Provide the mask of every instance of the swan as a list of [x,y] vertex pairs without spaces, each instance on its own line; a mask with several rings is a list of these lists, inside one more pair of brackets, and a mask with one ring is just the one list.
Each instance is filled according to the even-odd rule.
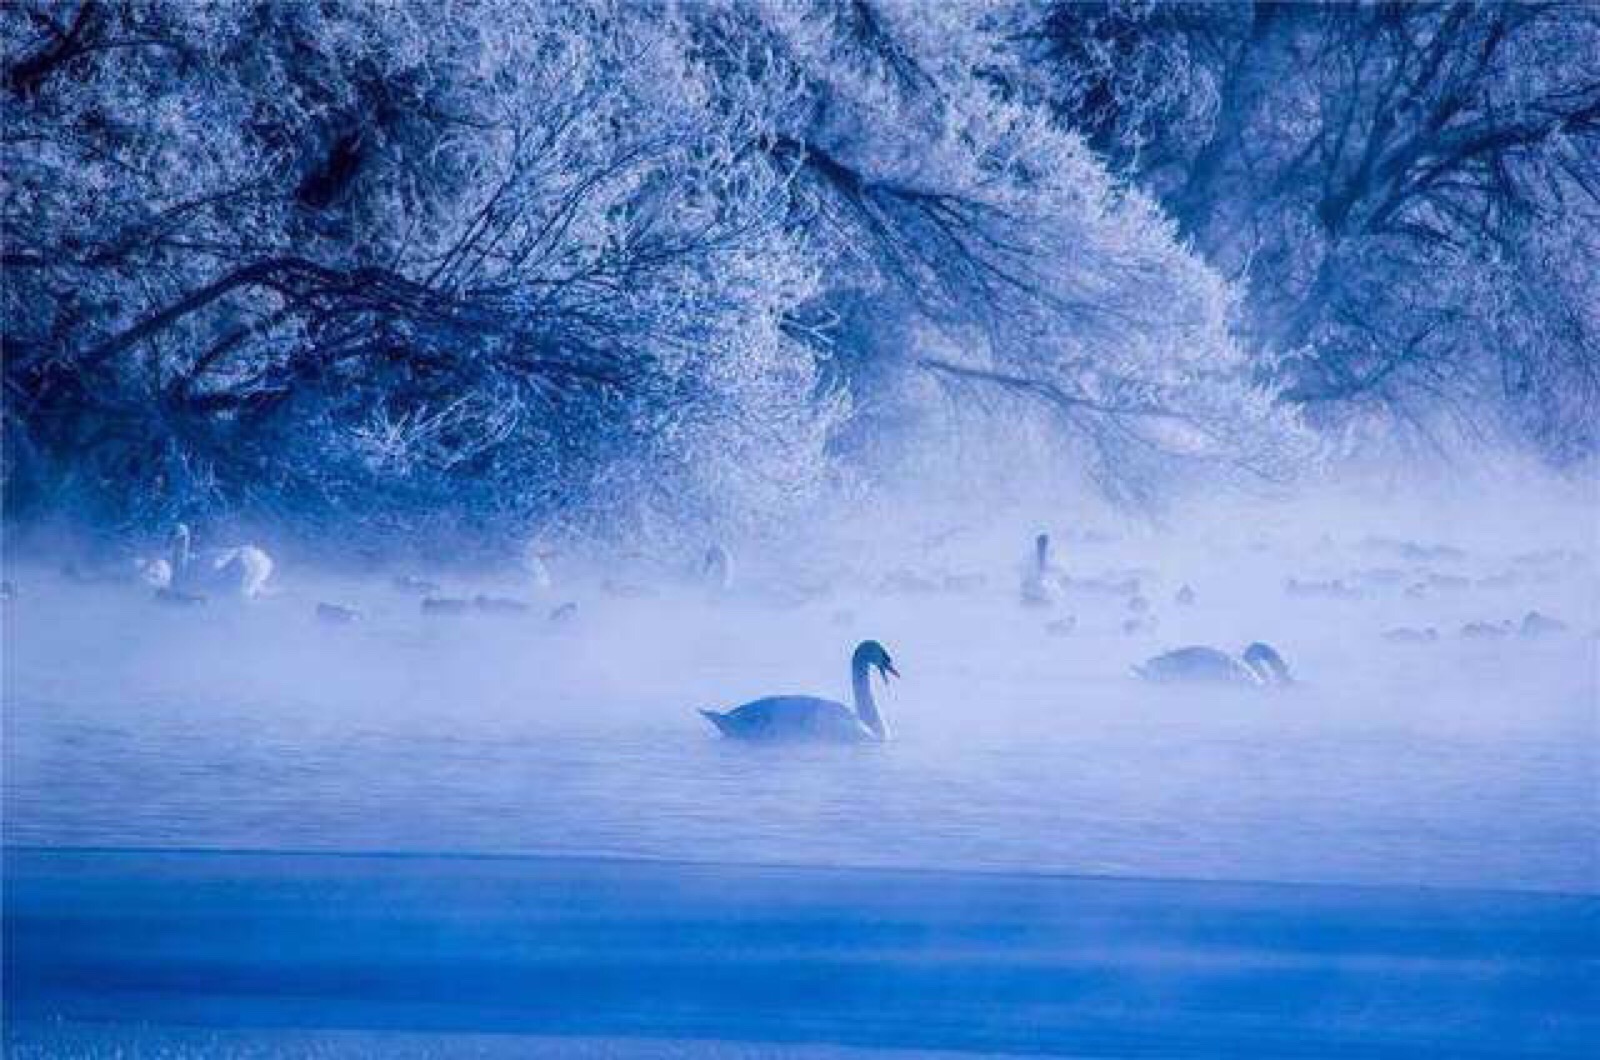
[[1133,668],[1135,675],[1155,682],[1204,682],[1259,686],[1286,685],[1293,682],[1287,666],[1277,651],[1265,643],[1255,642],[1245,648],[1239,658],[1208,646],[1188,646],[1159,655]]
[[538,540],[528,542],[521,555],[519,565],[526,576],[531,588],[541,591],[550,589],[554,583],[545,560],[551,553],[545,549]]
[[186,523],[178,523],[174,530],[170,563],[171,575],[167,585],[157,588],[166,588],[185,595],[202,595],[208,591],[252,599],[262,594],[274,567],[273,561],[264,550],[249,544],[206,550],[197,554],[192,552],[190,531]]
[[315,615],[320,621],[330,624],[351,624],[362,620],[362,613],[357,609],[341,605],[325,602],[319,602],[315,608]]
[[875,667],[885,682],[892,676],[899,676],[887,651],[876,640],[865,640],[853,652],[851,667],[854,707],[830,700],[808,696],[776,696],[759,699],[724,713],[707,710],[700,711],[725,737],[755,741],[801,741],[847,743],[888,741],[889,731],[875,703],[870,682],[870,670]]
[[1531,637],[1564,632],[1568,629],[1567,623],[1543,614],[1536,610],[1528,612],[1522,621],[1519,632],[1526,637]]
[[1021,599],[1024,604],[1034,606],[1052,606],[1061,595],[1063,584],[1062,571],[1050,562],[1050,536],[1046,533],[1039,533],[1035,540],[1035,554],[1024,573],[1021,582]]
[[1416,628],[1403,626],[1389,629],[1382,633],[1383,639],[1392,643],[1410,644],[1431,643],[1438,640],[1438,634],[1437,629],[1433,627]]
[[480,612],[495,614],[518,614],[527,613],[530,609],[530,605],[522,601],[509,598],[496,597],[480,594],[474,597],[472,601],[473,606]]
[[731,586],[733,574],[731,554],[721,543],[714,543],[707,548],[702,558],[699,574],[704,586],[713,592],[726,592]]
[[1473,621],[1462,626],[1460,632],[1461,637],[1481,639],[1499,638],[1509,636],[1514,630],[1513,624],[1508,620],[1503,620],[1498,622],[1486,621]]

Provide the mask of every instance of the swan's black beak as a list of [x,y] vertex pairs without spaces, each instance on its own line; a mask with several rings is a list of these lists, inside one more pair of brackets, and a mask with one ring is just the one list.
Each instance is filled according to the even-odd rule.
[[900,674],[895,668],[892,663],[885,661],[880,668],[886,682],[890,676],[898,678]]

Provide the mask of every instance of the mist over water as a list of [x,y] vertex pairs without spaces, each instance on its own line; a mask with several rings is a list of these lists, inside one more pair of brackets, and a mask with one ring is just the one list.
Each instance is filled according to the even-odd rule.
[[[161,608],[140,588],[78,585],[60,576],[47,550],[6,560],[19,595],[4,606],[5,841],[10,844],[616,854],[717,861],[1038,871],[1163,877],[1385,883],[1586,891],[1600,885],[1596,534],[1593,490],[1501,486],[1498,494],[1328,491],[1290,501],[1237,501],[1170,513],[1162,525],[1042,504],[985,521],[914,514],[768,554],[737,547],[734,587],[718,596],[653,566],[564,551],[552,560],[555,588],[534,590],[515,571],[431,572],[402,564],[362,573],[280,555],[276,594],[251,603]],[[867,636],[885,642],[904,678],[878,694],[895,739],[884,747],[752,747],[720,739],[696,712],[786,691],[849,699],[847,656]],[[1129,665],[1186,643],[1239,651],[1250,640],[1267,640],[1284,654],[1299,683],[1285,690],[1154,686],[1131,677]],[[1054,532],[1058,561],[1074,579],[1137,580],[1154,626],[1127,632],[1129,593],[1083,588],[1048,610],[1020,605],[1017,574],[1037,529]],[[530,602],[527,614],[426,615],[393,574],[436,575],[446,596],[492,593]],[[316,621],[319,600],[360,608],[365,619],[345,627]],[[1530,610],[1566,624],[1540,636],[1520,632]],[[1397,627],[1436,630],[1436,639],[1410,644],[1383,636]],[[1505,635],[1464,636],[1466,624],[1509,622]],[[577,618],[556,626],[545,615],[570,599]],[[1070,633],[1046,628],[1071,615]]]

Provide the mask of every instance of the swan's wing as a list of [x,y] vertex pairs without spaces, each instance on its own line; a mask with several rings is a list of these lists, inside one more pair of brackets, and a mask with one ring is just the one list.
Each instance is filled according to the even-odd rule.
[[775,696],[753,701],[724,714],[719,726],[727,735],[748,739],[860,739],[864,731],[853,710],[841,703],[811,696]]
[[218,550],[211,558],[211,569],[218,584],[226,585],[230,590],[236,589],[242,596],[253,597],[262,593],[273,570],[273,560],[261,549],[251,544]]

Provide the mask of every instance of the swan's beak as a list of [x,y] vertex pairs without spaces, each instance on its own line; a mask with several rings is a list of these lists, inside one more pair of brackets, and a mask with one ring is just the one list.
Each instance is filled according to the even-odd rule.
[[897,678],[901,676],[892,663],[885,662],[881,668],[886,682],[890,676]]

